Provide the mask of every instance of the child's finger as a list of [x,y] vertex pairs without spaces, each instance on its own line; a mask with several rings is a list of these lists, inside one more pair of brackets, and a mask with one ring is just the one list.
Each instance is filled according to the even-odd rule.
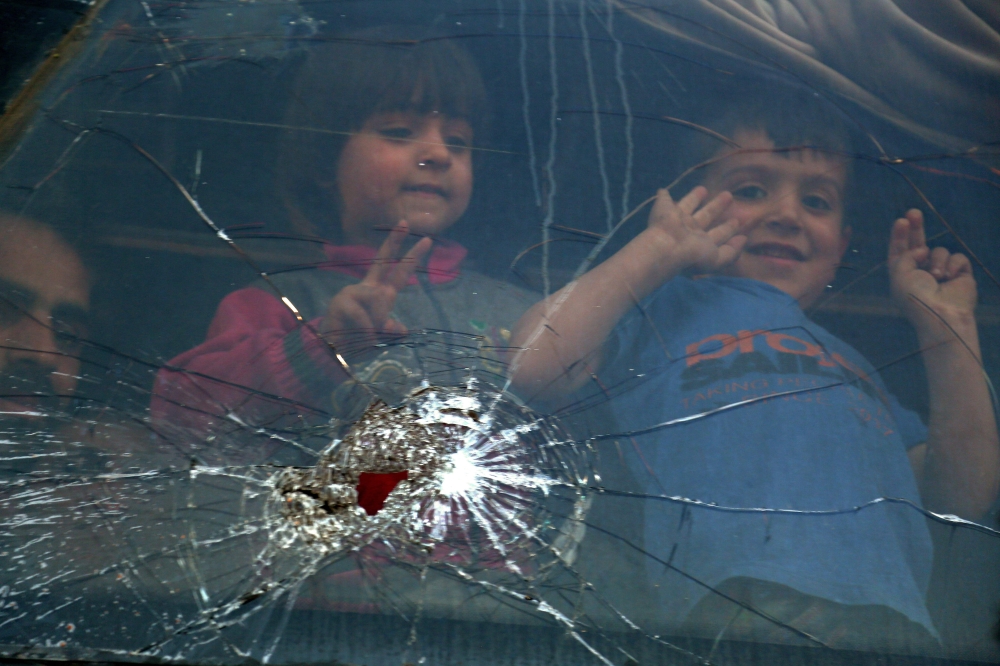
[[694,218],[699,227],[703,229],[709,229],[727,209],[731,203],[733,198],[730,192],[724,191],[712,199],[694,214]]
[[392,229],[378,251],[368,272],[362,282],[369,284],[383,282],[386,276],[392,268],[393,262],[408,234],[408,226],[406,220],[401,221]]
[[394,335],[405,335],[408,333],[408,329],[400,322],[393,318],[387,319],[382,328],[382,332]]
[[334,315],[332,325],[325,333],[332,334],[336,337],[341,337],[344,332],[354,330],[372,331],[376,330],[376,326],[367,309],[357,301],[350,299],[345,299],[337,305],[337,311]]
[[942,247],[936,247],[930,253],[927,270],[937,279],[941,280],[946,278],[949,259],[951,255],[947,249]]
[[738,219],[734,218],[730,218],[724,222],[710,229],[706,232],[708,236],[716,245],[720,246],[726,243],[738,234],[740,230],[740,223]]
[[660,189],[657,193],[656,199],[649,215],[648,222],[648,226],[659,226],[663,220],[669,220],[676,217],[676,206],[668,190],[664,189]]
[[398,292],[406,286],[422,260],[426,255],[430,249],[433,243],[431,238],[425,237],[410,249],[402,259],[392,268],[385,281],[390,286]]
[[742,235],[736,235],[731,238],[724,244],[720,246],[718,255],[720,268],[734,262],[742,252],[748,240],[746,236]]
[[950,255],[946,271],[946,275],[947,279],[953,279],[962,275],[972,273],[972,266],[970,261],[966,255],[959,253],[955,253]]
[[[681,199],[677,204],[678,208],[688,215],[693,215],[703,201],[708,192],[707,188],[701,186],[697,186]],[[661,190],[661,192],[666,192],[666,190]]]
[[910,225],[909,246],[910,249],[915,249],[926,246],[926,238],[924,226],[924,220],[922,212],[917,209],[910,209],[905,214],[905,219],[907,219]]
[[890,266],[894,264],[904,257],[910,248],[911,224],[909,219],[905,218],[898,218],[895,222],[891,230],[889,243],[888,258]]
[[668,189],[662,188],[657,191],[657,195],[651,212],[668,211],[675,209],[677,205],[674,201]]

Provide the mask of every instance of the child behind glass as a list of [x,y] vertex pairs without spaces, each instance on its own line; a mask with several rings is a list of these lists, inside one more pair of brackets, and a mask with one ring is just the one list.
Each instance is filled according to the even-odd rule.
[[596,371],[607,386],[634,383],[613,405],[624,432],[633,434],[654,476],[647,492],[743,510],[731,512],[685,502],[644,502],[649,575],[660,596],[663,619],[685,631],[705,636],[865,648],[933,649],[935,632],[925,604],[933,550],[923,515],[904,503],[870,503],[884,496],[977,520],[995,500],[1000,474],[1000,448],[988,389],[979,366],[980,351],[974,314],[976,286],[968,258],[926,245],[922,213],[912,209],[895,222],[890,233],[888,263],[893,297],[915,329],[927,372],[931,404],[929,428],[888,393],[877,373],[858,352],[811,321],[802,310],[814,305],[832,281],[852,235],[843,218],[850,194],[850,143],[840,120],[812,96],[776,93],[767,99],[744,98],[712,127],[737,144],[715,152],[699,185],[676,203],[661,189],[645,230],[611,258],[527,313],[515,329],[514,344],[525,349],[513,366],[515,388],[554,401],[581,388]]
[[[475,371],[499,372],[496,348],[506,346],[510,327],[535,299],[507,284],[461,268],[467,249],[440,237],[464,215],[473,190],[474,144],[483,139],[488,112],[484,85],[470,56],[449,39],[413,40],[400,28],[379,28],[316,46],[297,74],[285,123],[291,128],[278,168],[280,188],[293,225],[305,236],[324,239],[325,262],[299,270],[271,273],[278,295],[264,280],[228,295],[219,306],[204,343],[170,361],[158,376],[151,410],[155,419],[199,433],[226,431],[236,421],[253,426],[287,427],[301,421],[356,418],[375,397],[395,404],[424,379],[453,384]],[[445,350],[423,353],[411,334],[425,332]],[[303,316],[304,326],[280,297],[286,297]]]

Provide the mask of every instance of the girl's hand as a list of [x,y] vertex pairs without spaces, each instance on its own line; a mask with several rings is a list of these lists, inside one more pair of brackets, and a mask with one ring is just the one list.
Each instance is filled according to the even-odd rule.
[[919,210],[911,209],[901,218],[897,219],[891,231],[888,258],[892,295],[919,333],[938,333],[947,336],[941,318],[953,325],[962,318],[973,317],[977,299],[977,289],[969,259],[963,254],[950,252],[941,246],[931,250],[926,243],[923,214]]
[[336,348],[346,345],[355,345],[372,342],[378,334],[405,335],[408,331],[401,323],[390,316],[399,290],[406,286],[419,263],[431,248],[432,242],[430,238],[423,238],[401,258],[396,258],[409,232],[405,219],[395,227],[381,246],[365,278],[360,283],[343,288],[332,300],[320,327],[320,334]]
[[653,242],[661,242],[665,251],[673,258],[677,267],[682,270],[692,268],[706,272],[714,272],[736,260],[746,243],[746,236],[738,234],[740,224],[734,219],[719,221],[733,199],[729,192],[722,192],[706,204],[702,204],[708,192],[706,188],[698,186],[675,204],[667,190],[661,188],[649,217],[647,232]]

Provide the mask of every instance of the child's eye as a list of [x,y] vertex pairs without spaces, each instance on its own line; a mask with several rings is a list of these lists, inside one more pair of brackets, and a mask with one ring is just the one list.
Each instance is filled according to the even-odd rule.
[[413,133],[411,129],[407,127],[387,127],[379,130],[379,134],[390,139],[407,139],[411,137]]
[[451,136],[446,138],[445,142],[450,148],[463,150],[469,147],[469,141],[465,137],[456,135],[457,136]]
[[731,192],[734,198],[744,200],[757,200],[765,198],[767,196],[767,192],[759,186],[753,185],[747,185],[732,190]]
[[818,195],[808,195],[802,198],[802,202],[805,207],[815,210],[824,211],[829,211],[833,209],[833,207],[827,199]]

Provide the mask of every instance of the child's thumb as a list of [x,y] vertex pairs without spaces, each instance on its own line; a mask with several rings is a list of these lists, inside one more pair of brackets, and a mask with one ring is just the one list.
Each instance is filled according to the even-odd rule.
[[396,335],[405,335],[408,333],[408,329],[399,321],[391,317],[388,317],[383,325],[383,332],[386,333]]

